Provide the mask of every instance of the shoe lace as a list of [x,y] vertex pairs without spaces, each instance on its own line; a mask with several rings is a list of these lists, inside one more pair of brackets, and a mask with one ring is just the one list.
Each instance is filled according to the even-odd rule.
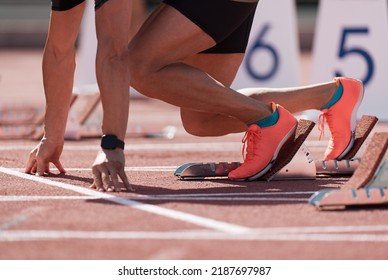
[[260,140],[261,135],[260,130],[256,130],[248,129],[245,134],[242,140],[243,145],[242,150],[242,156],[244,160],[244,161],[248,161],[255,157],[255,153],[256,141]]
[[[329,128],[332,127],[331,124],[332,120],[331,115],[329,109],[323,109],[321,114],[319,115],[318,120],[318,130],[320,131],[320,135],[319,140],[321,140],[321,139],[324,135],[325,126],[325,122],[328,124]],[[333,133],[333,131],[331,131],[332,135],[332,137],[334,136]]]

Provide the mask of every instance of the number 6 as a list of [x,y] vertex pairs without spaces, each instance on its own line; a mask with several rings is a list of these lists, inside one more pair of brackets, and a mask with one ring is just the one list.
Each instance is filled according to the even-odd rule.
[[[278,68],[279,64],[279,60],[278,55],[274,47],[271,45],[267,43],[263,42],[263,38],[269,29],[270,28],[269,24],[266,24],[263,28],[261,32],[259,34],[252,49],[246,54],[246,67],[249,74],[257,80],[261,80],[262,81],[270,79],[276,72]],[[271,70],[266,73],[263,74],[255,72],[255,71],[252,66],[253,61],[252,56],[254,52],[259,50],[263,49],[268,51],[272,57],[273,59],[273,65]]]

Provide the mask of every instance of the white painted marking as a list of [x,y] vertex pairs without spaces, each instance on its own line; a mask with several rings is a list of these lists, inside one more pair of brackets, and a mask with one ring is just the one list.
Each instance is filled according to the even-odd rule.
[[[195,201],[298,201],[307,202],[308,198],[287,198],[265,197],[261,197],[264,196],[293,195],[299,195],[312,194],[315,192],[309,192],[260,192],[256,193],[252,192],[244,193],[206,193],[198,194],[200,193],[192,194],[193,193],[185,194],[174,194],[152,195],[138,195],[128,198],[135,200],[159,200],[180,201],[184,200]],[[10,202],[29,201],[52,200],[85,200],[100,199],[89,196],[31,196],[15,196],[7,195],[5,196],[0,196],[0,202]]]
[[89,196],[0,196],[0,202],[14,202],[29,201],[33,201],[52,200],[86,200],[97,199]]
[[273,197],[271,196],[286,195],[310,195],[314,193],[313,191],[307,191],[303,192],[249,192],[245,193],[241,192],[237,193],[213,193],[179,194],[174,194],[152,195],[141,195],[131,198],[137,200],[151,200],[190,201],[289,201],[293,201],[308,202],[308,198],[297,198],[291,197],[285,198]]
[[[164,151],[235,151],[239,152],[241,148],[241,142],[227,142],[205,143],[201,142],[197,143],[170,143],[130,144],[126,145],[125,150],[132,151],[153,151],[157,150]],[[78,145],[65,145],[63,150],[74,151],[97,151],[100,149],[99,145],[85,145],[82,144]],[[30,150],[34,148],[34,146],[26,145],[15,145],[12,144],[8,145],[4,145],[0,146],[0,151],[26,150]],[[305,141],[305,145],[308,147],[324,147],[327,145],[327,141],[323,140],[319,141],[309,140],[311,141]]]
[[308,198],[285,198],[257,197],[250,197],[252,198],[244,197],[183,197],[185,196],[180,197],[158,196],[151,196],[149,197],[133,197],[132,199],[136,200],[147,201],[163,200],[172,201],[237,201],[288,201],[293,202],[291,201],[308,202]]
[[215,220],[171,209],[163,208],[155,205],[145,204],[123,197],[119,197],[106,193],[99,192],[94,190],[60,182],[53,181],[43,177],[26,174],[6,168],[0,166],[0,172],[28,180],[38,182],[44,184],[69,190],[96,198],[104,199],[119,204],[129,206],[136,209],[151,213],[200,226],[217,230],[223,232],[236,233],[249,231],[249,228]]
[[[125,167],[125,171],[148,172],[173,172],[179,167],[177,166],[140,166],[138,167]],[[67,166],[66,171],[86,171],[91,172],[91,167],[87,168],[70,167],[69,169]],[[23,172],[24,168],[8,168],[16,171]]]
[[378,231],[381,227],[387,230],[387,226],[383,225],[381,226],[360,226],[362,227],[353,226],[351,231],[350,227],[344,227],[344,231],[341,231],[341,227],[337,227],[336,233],[328,233],[335,227],[329,227],[326,230],[325,227],[309,228],[261,228],[246,232],[234,233],[229,233],[203,230],[201,231],[171,231],[167,232],[163,231],[130,231],[126,232],[120,231],[51,231],[31,230],[23,231],[19,230],[5,231],[0,231],[0,241],[4,242],[63,239],[128,239],[137,240],[141,239],[168,240],[238,240],[263,241],[267,240],[276,241],[315,241],[336,242],[340,241],[355,242],[388,242],[388,234],[380,233],[381,234],[371,233],[358,233],[365,231],[365,232]]
[[[240,142],[219,142],[217,143],[158,143],[130,144],[126,145],[125,150],[132,151],[156,151],[154,150],[163,151],[193,151],[191,150],[200,151],[238,151],[242,148]],[[99,145],[65,145],[63,150],[74,151],[96,151],[100,150]],[[11,150],[31,150],[34,146],[24,145],[1,145],[0,150],[6,151]]]
[[149,195],[146,197],[157,197],[161,196],[166,197],[200,197],[205,196],[203,197],[224,196],[263,196],[284,195],[300,195],[311,194],[316,193],[313,191],[303,191],[299,192],[249,192],[227,193],[197,193],[179,194],[175,194],[153,195]]
[[[139,166],[137,167],[125,167],[125,171],[148,172],[173,172],[179,167],[177,166]],[[91,171],[91,168],[66,168],[67,171]]]

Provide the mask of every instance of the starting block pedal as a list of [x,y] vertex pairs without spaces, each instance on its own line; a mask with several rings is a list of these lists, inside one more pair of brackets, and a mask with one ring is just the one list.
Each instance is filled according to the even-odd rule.
[[368,146],[358,167],[355,171],[350,179],[339,189],[318,191],[310,197],[309,202],[311,204],[322,210],[328,209],[339,208],[343,209],[349,206],[362,206],[388,204],[388,163],[387,159],[388,139],[388,133],[386,132],[374,133],[371,141]]

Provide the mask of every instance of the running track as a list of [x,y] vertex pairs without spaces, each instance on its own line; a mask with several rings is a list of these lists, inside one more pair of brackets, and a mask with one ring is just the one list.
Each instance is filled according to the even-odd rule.
[[[231,182],[225,179],[208,179],[200,181],[180,181],[172,174],[179,165],[188,162],[231,161],[241,160],[241,135],[233,135],[220,138],[197,138],[186,134],[181,127],[177,110],[167,105],[147,100],[132,100],[130,124],[148,130],[157,130],[167,125],[174,125],[178,129],[175,139],[145,138],[138,137],[126,139],[126,172],[131,182],[137,189],[137,193],[101,193],[88,188],[92,181],[90,167],[98,149],[99,139],[86,139],[66,142],[62,158],[67,174],[42,177],[27,175],[22,172],[28,152],[36,145],[35,141],[27,140],[9,141],[1,140],[0,148],[0,259],[9,259],[198,259],[388,259],[388,207],[365,208],[342,211],[318,211],[306,201],[315,191],[327,188],[337,188],[349,178],[336,177],[297,181],[248,182],[241,183]],[[316,127],[305,143],[316,159],[320,157],[327,143],[327,137],[319,142]],[[386,124],[379,124],[373,131],[387,130]]]

